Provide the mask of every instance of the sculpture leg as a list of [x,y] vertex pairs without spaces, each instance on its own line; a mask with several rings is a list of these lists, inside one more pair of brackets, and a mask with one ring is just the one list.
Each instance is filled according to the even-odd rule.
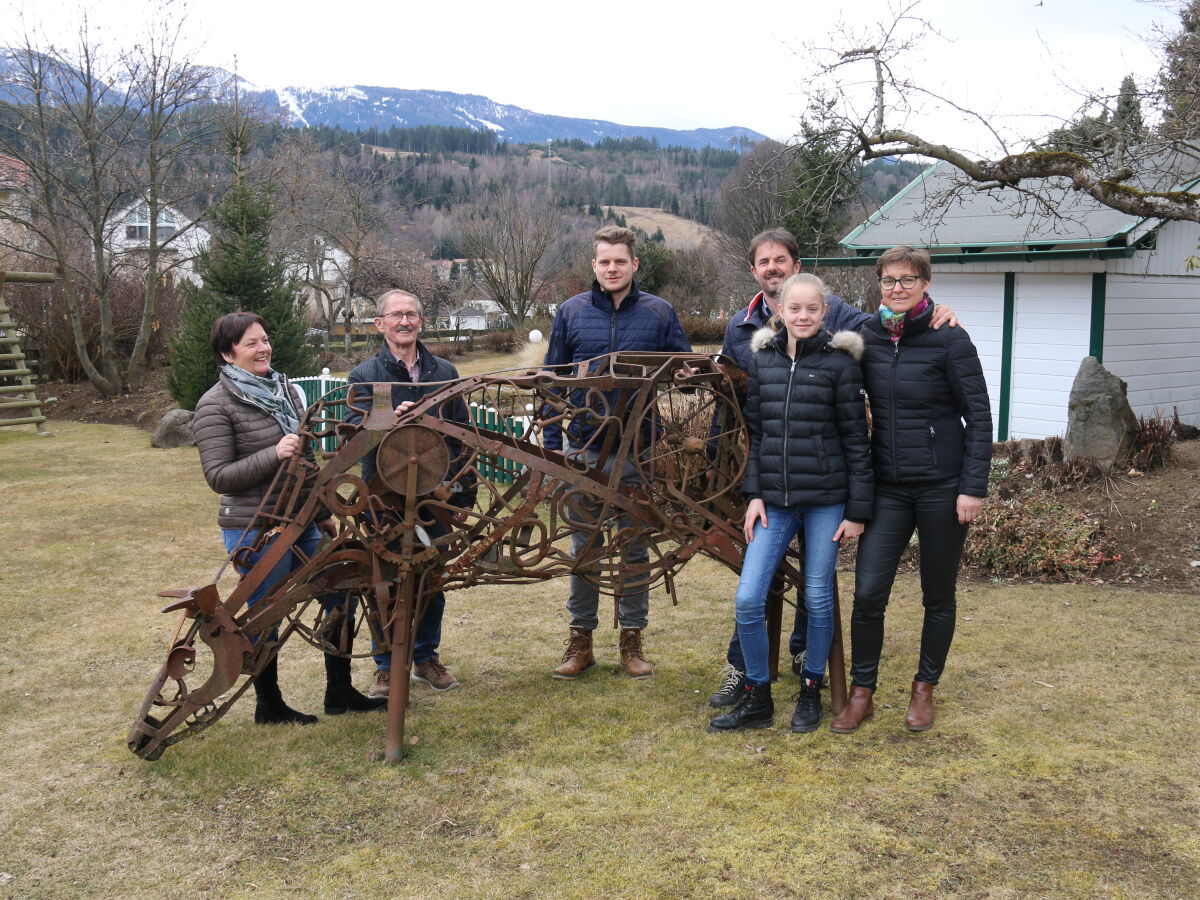
[[838,715],[845,706],[847,694],[846,689],[846,673],[841,620],[838,581],[835,573],[834,582],[834,629],[829,658],[829,676],[831,711],[834,716]]
[[391,651],[392,675],[389,685],[389,700],[385,760],[391,764],[398,764],[403,761],[404,729],[406,710],[409,697],[409,679],[415,635],[414,622],[415,614],[414,579],[409,573],[401,579],[394,600]]
[[772,593],[768,603],[767,622],[769,645],[769,651],[770,676],[773,681],[779,678],[779,662],[780,632],[783,600],[780,595]]
[[777,574],[772,583],[767,602],[767,622],[769,673],[772,681],[777,680],[779,676],[779,667],[780,633],[782,619],[783,595],[783,582]]

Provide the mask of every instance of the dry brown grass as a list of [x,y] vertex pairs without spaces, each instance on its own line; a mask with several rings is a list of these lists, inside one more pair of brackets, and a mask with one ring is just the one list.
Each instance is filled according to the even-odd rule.
[[[221,563],[212,496],[201,480],[194,450],[155,451],[134,428],[55,423],[56,438],[37,438],[30,429],[0,429],[0,480],[8,489],[6,538],[0,552],[0,743],[0,873],[0,898],[157,897],[480,897],[1193,898],[1200,871],[1198,767],[1195,754],[1197,598],[1075,586],[968,585],[961,593],[961,621],[933,732],[915,736],[902,730],[905,697],[919,627],[917,587],[910,577],[897,582],[876,719],[853,736],[793,735],[782,728],[745,735],[708,735],[706,703],[729,631],[733,575],[703,560],[684,570],[677,609],[657,597],[647,644],[659,674],[645,683],[614,676],[615,633],[597,632],[601,665],[576,683],[548,679],[562,646],[564,583],[451,593],[442,651],[464,687],[439,697],[418,687],[410,717],[411,759],[394,769],[377,762],[385,725],[380,715],[343,716],[305,729],[255,727],[246,701],[205,734],[146,764],[125,750],[124,734],[163,653],[173,620],[158,614],[157,589],[202,583]],[[321,660],[310,648],[287,645],[282,662],[284,692],[301,709],[317,711],[321,700]],[[791,678],[778,688],[780,726],[787,722]]]
[[489,354],[473,354],[466,358],[454,361],[460,375],[465,376],[488,373],[513,368],[536,367],[541,365],[546,353],[546,344],[544,339],[538,343],[522,343],[511,353]]
[[658,228],[662,229],[666,246],[679,249],[694,249],[701,246],[713,233],[712,229],[697,222],[665,212],[657,208],[618,206],[611,209],[624,217],[629,227],[637,227],[652,236]]

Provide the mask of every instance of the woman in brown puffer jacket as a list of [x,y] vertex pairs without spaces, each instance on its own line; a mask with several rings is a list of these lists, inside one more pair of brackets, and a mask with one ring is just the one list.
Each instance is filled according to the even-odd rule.
[[[206,481],[220,496],[218,520],[227,553],[255,543],[259,530],[250,528],[281,464],[302,452],[302,437],[296,433],[306,409],[304,394],[271,366],[271,347],[263,318],[253,313],[237,312],[222,316],[214,323],[210,342],[220,365],[219,380],[199,399],[192,425]],[[280,694],[276,656],[255,679],[256,698],[255,721],[260,724],[290,723],[311,724],[318,719],[288,707]],[[380,708],[387,700],[370,700],[351,687],[349,658],[326,654],[326,714]],[[247,602],[250,607],[304,561],[295,553],[289,553],[262,582]],[[335,525],[331,518],[310,526],[295,544],[306,559],[316,551],[324,533],[334,535]],[[238,571],[244,575],[268,549],[270,543],[239,561]]]

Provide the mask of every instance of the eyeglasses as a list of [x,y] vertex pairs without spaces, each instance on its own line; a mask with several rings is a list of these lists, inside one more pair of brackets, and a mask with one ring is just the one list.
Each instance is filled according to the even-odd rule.
[[381,316],[376,317],[392,321],[415,320],[419,320],[421,316],[419,312],[401,311],[394,311]]
[[898,279],[886,276],[878,279],[878,283],[883,290],[892,290],[898,283],[905,289],[912,289],[921,279],[917,275],[904,275]]

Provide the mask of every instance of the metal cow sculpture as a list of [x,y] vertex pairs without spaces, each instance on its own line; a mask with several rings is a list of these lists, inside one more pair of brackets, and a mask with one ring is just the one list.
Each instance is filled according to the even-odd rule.
[[[310,408],[300,431],[315,454],[292,458],[276,477],[285,481],[277,502],[257,512],[258,545],[234,552],[227,564],[275,540],[224,601],[216,584],[161,594],[179,599],[162,610],[184,613],[127,740],[134,754],[156,760],[168,746],[211,725],[231,706],[294,633],[329,653],[345,652],[353,629],[368,629],[376,646],[392,647],[394,670],[407,673],[424,598],[432,592],[489,583],[525,583],[581,572],[612,596],[627,586],[664,586],[676,603],[674,581],[684,563],[701,552],[739,572],[743,553],[741,487],[747,438],[730,376],[723,365],[702,355],[620,353],[554,369],[526,369],[469,377],[429,393],[398,419],[394,414],[393,384],[357,385],[326,395]],[[394,678],[390,685],[386,760],[401,760],[408,678]],[[555,428],[597,450],[601,460],[594,468],[543,447],[543,436]],[[309,524],[330,513],[339,523],[338,534],[308,558],[294,544]],[[291,551],[304,563],[250,608],[245,602],[273,567]],[[649,562],[633,566],[611,552],[636,535],[649,547]],[[467,405],[522,416],[524,428],[472,420]],[[370,485],[350,470],[372,449],[377,453],[377,474]],[[633,460],[645,480],[638,488],[620,484],[624,461]],[[789,556],[774,591],[799,582],[798,562]],[[568,536],[579,529],[594,536],[573,559]],[[463,509],[461,487],[474,486],[475,503]],[[302,505],[305,484],[314,487]]]

